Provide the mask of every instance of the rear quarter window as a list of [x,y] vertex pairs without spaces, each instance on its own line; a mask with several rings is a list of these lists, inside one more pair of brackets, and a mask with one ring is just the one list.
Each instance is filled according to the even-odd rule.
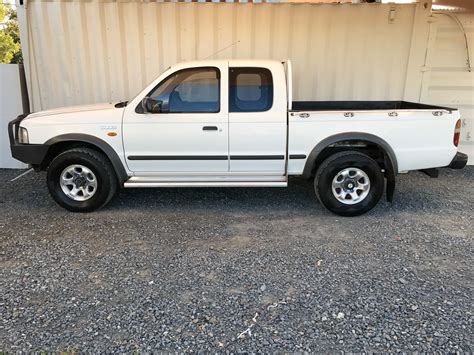
[[265,68],[231,68],[229,76],[229,112],[261,112],[270,110],[273,104],[273,81],[271,71]]

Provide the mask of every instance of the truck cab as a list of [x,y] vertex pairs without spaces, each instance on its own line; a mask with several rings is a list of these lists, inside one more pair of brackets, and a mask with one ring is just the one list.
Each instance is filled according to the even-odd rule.
[[232,61],[218,60],[187,63],[175,66],[162,75],[126,106],[123,118],[123,135],[125,158],[128,169],[135,174],[170,174],[187,175],[190,181],[197,178],[196,173],[212,176],[231,176],[260,175],[270,181],[284,182],[287,147],[287,99],[286,78],[282,63],[274,61]]

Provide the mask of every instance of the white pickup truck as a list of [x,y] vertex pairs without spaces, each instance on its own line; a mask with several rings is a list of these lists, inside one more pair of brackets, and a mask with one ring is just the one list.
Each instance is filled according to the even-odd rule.
[[33,166],[38,171],[47,170],[47,183],[50,193],[57,203],[71,211],[84,212],[93,211],[109,202],[119,188],[146,187],[287,187],[289,175],[314,179],[315,194],[327,209],[339,215],[352,216],[363,214],[375,206],[383,194],[385,183],[388,201],[393,199],[396,175],[402,171],[421,170],[435,178],[438,167],[463,168],[467,162],[467,155],[457,152],[461,124],[459,112],[455,109],[398,101],[292,102],[291,63],[265,60],[211,60],[177,64],[166,71],[129,102],[63,108],[22,115],[8,125],[12,157]]

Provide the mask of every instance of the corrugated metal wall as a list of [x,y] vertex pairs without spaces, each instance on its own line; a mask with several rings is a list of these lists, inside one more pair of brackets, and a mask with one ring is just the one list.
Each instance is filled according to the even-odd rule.
[[[470,155],[470,164],[474,164],[474,33],[474,14],[459,14],[447,12],[433,15],[434,19],[431,24],[425,71],[423,77],[421,100],[424,102],[460,108],[463,124],[461,136],[460,150]],[[471,71],[468,72],[466,44],[462,29],[463,28],[467,38],[471,61]]]
[[[165,3],[130,1],[115,2],[103,1],[36,1],[28,1],[26,7],[19,6],[21,28],[28,30],[26,54],[32,106],[35,110],[67,105],[125,99],[130,98],[167,67],[180,61],[206,58],[217,52],[214,58],[253,58],[292,59],[295,73],[294,97],[299,100],[402,99],[404,94],[416,4],[395,5],[391,4],[311,4]],[[393,23],[389,19],[390,9],[396,10]]]

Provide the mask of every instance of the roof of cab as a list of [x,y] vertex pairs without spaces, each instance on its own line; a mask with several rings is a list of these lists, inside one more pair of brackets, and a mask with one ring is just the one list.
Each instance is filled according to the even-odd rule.
[[211,66],[216,66],[225,65],[228,63],[229,66],[242,67],[246,66],[257,67],[269,67],[282,64],[282,62],[276,60],[254,59],[211,59],[207,60],[202,60],[186,61],[177,63],[170,67],[173,69],[196,67]]

